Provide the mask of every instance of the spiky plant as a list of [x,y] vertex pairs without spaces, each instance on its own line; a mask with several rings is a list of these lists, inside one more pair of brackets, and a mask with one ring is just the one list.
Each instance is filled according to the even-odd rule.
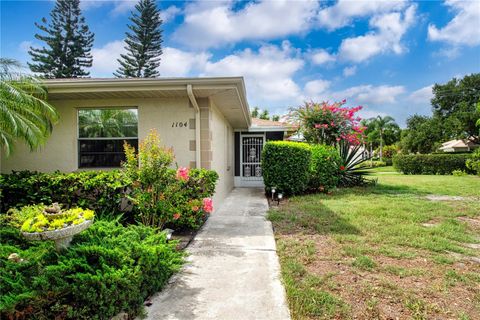
[[345,141],[341,141],[338,145],[338,149],[342,164],[340,168],[341,175],[340,178],[339,185],[343,187],[351,187],[365,184],[367,181],[364,177],[370,174],[369,170],[360,165],[371,158],[363,155],[359,152],[362,146],[360,144],[356,145],[352,145]]
[[58,114],[54,107],[46,102],[47,92],[38,79],[33,77],[16,72],[14,72],[14,68],[19,68],[20,64],[16,61],[12,59],[0,58],[0,145],[4,150],[7,157],[13,150],[14,144],[16,140],[23,140],[32,150],[43,144],[51,132],[54,124],[58,119]]

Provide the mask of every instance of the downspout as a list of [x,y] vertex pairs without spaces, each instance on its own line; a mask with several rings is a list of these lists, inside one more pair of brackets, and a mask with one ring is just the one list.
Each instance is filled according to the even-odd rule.
[[195,156],[196,168],[200,168],[201,167],[200,138],[200,109],[196,100],[195,96],[193,92],[192,84],[188,84],[187,87],[187,95],[195,110]]

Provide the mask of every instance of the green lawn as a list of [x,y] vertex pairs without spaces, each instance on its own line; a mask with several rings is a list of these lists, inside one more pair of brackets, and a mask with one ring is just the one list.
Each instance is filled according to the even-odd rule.
[[[472,257],[480,257],[480,249],[474,248],[480,241],[480,178],[475,176],[408,176],[400,174],[387,167],[374,169],[374,177],[378,182],[377,186],[365,188],[340,189],[329,195],[320,194],[290,198],[278,208],[272,208],[268,216],[274,224],[283,277],[293,319],[303,319],[397,318],[402,319],[480,319],[480,262]],[[462,196],[462,200],[431,201],[425,197],[429,195]]]

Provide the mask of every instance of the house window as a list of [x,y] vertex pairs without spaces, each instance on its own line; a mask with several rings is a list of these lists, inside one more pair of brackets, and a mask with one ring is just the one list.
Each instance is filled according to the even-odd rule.
[[94,109],[91,108],[87,109],[78,109],[78,131],[79,168],[86,168],[111,167],[119,167],[121,162],[125,160],[123,145],[126,142],[138,149],[138,114],[136,108],[110,108]]

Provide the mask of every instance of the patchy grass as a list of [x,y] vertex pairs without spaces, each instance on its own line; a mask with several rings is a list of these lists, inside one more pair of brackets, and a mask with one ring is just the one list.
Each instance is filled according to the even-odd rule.
[[[473,257],[480,257],[480,250],[470,248],[465,245],[480,242],[480,192],[480,178],[473,176],[401,176],[388,167],[374,169],[378,182],[377,186],[365,188],[339,189],[331,195],[310,195],[290,198],[279,207],[270,209],[269,218],[274,224],[283,278],[293,319],[348,319],[352,318],[369,319],[377,318],[422,319],[480,319],[480,265]],[[425,195],[443,195],[464,197],[462,201],[433,201],[426,199]]]

